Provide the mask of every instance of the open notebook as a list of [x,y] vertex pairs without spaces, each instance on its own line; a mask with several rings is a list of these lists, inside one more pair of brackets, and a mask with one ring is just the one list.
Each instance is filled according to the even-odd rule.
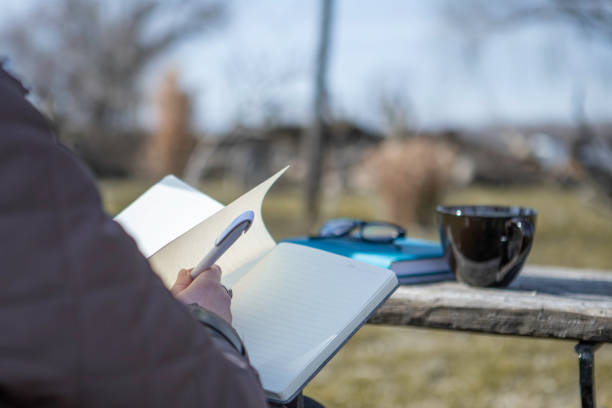
[[261,205],[268,190],[286,169],[283,170],[226,206],[201,193],[173,176],[168,176],[148,190],[115,218],[135,239],[144,255],[148,257],[154,270],[168,287],[173,283],[179,269],[195,266],[211,247],[219,233],[238,215],[247,210],[255,211],[255,219],[248,232],[235,243],[217,262],[223,269],[222,284],[233,289],[232,311],[233,324],[246,346],[252,363],[259,373],[268,398],[279,403],[291,400],[397,287],[397,280],[393,272],[320,250],[289,243],[276,244],[266,229],[261,216]]

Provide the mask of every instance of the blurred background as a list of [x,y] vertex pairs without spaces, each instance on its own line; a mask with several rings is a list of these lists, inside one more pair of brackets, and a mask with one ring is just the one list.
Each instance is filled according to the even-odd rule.
[[[289,163],[292,168],[263,204],[266,223],[276,239],[315,232],[324,219],[340,216],[393,221],[406,227],[410,236],[437,239],[433,210],[436,204],[512,204],[534,207],[540,212],[531,263],[612,270],[612,75],[612,0],[427,1],[310,1],[108,0],[73,0],[4,2],[0,16],[0,58],[32,89],[31,101],[50,118],[59,139],[77,153],[97,176],[107,211],[114,215],[163,175],[173,173],[226,203]],[[306,391],[330,407],[562,407],[579,405],[577,360],[571,342],[523,339],[412,329],[365,326],[310,384]],[[596,378],[600,406],[612,407],[612,350],[605,346],[597,352]]]

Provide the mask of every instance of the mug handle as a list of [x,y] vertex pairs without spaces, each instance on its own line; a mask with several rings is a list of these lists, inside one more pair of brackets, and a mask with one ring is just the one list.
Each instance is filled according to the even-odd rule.
[[[504,277],[509,270],[516,266],[520,259],[521,254],[523,251],[523,238],[527,235],[529,230],[525,225],[526,221],[516,218],[512,218],[506,222],[505,227],[506,232],[505,237],[512,236],[511,241],[505,241],[503,247],[507,256],[509,250],[513,247],[518,247],[514,252],[510,260],[506,265],[502,267],[498,273],[498,277]],[[515,231],[519,234],[513,233],[509,234],[510,231]]]

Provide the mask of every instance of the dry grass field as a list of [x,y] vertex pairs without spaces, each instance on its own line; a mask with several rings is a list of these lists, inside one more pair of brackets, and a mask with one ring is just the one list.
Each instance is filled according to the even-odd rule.
[[[577,361],[573,342],[484,335],[408,328],[364,326],[306,388],[306,393],[318,399],[328,407],[471,407],[578,407],[579,400]],[[535,243],[529,259],[530,263],[606,269],[612,269],[612,209],[603,205],[586,189],[565,190],[547,186],[502,188],[474,187],[450,192],[445,199],[445,203],[515,204],[537,208],[539,212]],[[274,188],[264,203],[264,217],[271,232],[277,238],[313,232],[313,226],[307,226],[299,216],[301,205],[300,196],[294,191]],[[355,195],[327,201],[324,210],[324,218],[339,216],[384,219],[380,204],[370,195]],[[146,188],[147,182],[103,181],[100,185],[106,208],[111,213],[116,213]],[[612,346],[604,345],[596,354],[597,401],[599,407],[612,407]],[[225,203],[238,195],[236,190],[222,189],[219,185],[204,185],[202,189]],[[436,235],[434,228],[408,231],[413,235],[435,239]]]

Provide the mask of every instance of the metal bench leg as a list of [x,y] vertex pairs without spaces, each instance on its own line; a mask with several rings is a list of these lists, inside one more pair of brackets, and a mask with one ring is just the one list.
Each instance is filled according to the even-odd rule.
[[575,350],[578,354],[579,366],[579,378],[582,408],[595,408],[594,375],[594,353],[600,344],[592,342],[581,341],[575,346]]

